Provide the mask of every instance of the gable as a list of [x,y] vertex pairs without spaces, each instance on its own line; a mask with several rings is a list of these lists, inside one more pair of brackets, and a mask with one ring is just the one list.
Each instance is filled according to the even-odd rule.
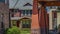
[[29,3],[27,3],[23,6],[33,6]]

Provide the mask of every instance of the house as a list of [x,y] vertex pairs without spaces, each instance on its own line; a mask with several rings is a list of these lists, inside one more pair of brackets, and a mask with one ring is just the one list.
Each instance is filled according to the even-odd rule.
[[0,0],[0,34],[2,34],[4,30],[10,27],[9,24],[9,9],[8,4],[6,4],[4,0]]
[[[27,29],[26,28],[30,31],[31,26],[31,22],[32,18],[31,20],[32,14],[32,10],[33,6],[32,8],[33,4],[33,1],[31,0],[12,0],[14,1],[10,0],[9,1],[9,5],[10,13],[11,17],[10,15],[11,19],[11,28],[12,26],[16,26],[19,27],[23,32],[23,29]],[[30,34],[30,33],[29,32],[29,34]]]

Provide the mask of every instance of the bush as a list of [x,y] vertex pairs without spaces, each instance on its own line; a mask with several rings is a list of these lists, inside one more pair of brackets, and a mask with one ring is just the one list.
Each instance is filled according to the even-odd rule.
[[18,27],[14,26],[13,27],[8,29],[6,32],[6,34],[20,34],[20,29]]

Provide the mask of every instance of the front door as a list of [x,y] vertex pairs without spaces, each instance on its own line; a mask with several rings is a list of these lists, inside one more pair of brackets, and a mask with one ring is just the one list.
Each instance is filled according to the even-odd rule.
[[17,27],[19,27],[20,22],[19,19],[16,23]]

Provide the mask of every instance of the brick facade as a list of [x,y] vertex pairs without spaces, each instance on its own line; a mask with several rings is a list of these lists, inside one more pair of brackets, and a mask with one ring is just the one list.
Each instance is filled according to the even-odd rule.
[[[0,32],[2,28],[3,29],[4,27],[4,29],[9,28],[9,9],[7,4],[1,3],[0,4]],[[1,31],[0,33],[1,34]]]

